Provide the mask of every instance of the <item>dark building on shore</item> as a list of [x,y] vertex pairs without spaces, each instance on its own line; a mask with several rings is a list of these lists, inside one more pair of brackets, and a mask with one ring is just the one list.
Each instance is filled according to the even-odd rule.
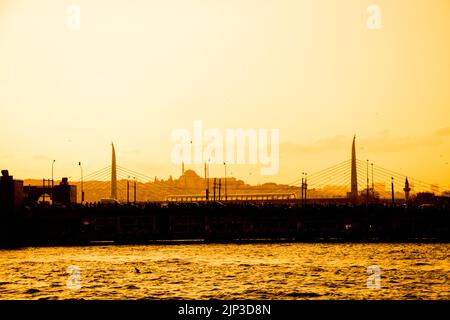
[[24,186],[23,180],[16,180],[9,174],[8,170],[2,170],[0,180],[0,208],[1,212],[9,212],[20,209],[26,205],[33,206],[38,203],[41,197],[43,203],[46,197],[52,201],[52,204],[59,205],[69,205],[76,204],[77,200],[77,189],[75,185],[70,185],[68,179],[69,178],[63,178],[60,184],[53,187],[49,183],[45,183],[41,186]]
[[77,187],[74,185],[70,185],[68,181],[68,178],[63,178],[60,184],[54,187],[52,193],[52,200],[54,203],[66,205],[73,204],[77,203]]
[[14,180],[12,175],[10,177],[8,170],[2,170],[0,180],[0,207],[3,213],[12,210],[21,208],[23,204],[23,180]]
[[52,187],[50,183],[45,184],[45,179],[42,186],[27,186],[23,187],[23,191],[25,199],[26,204],[31,205],[37,204],[40,198],[42,198],[43,203],[46,196],[51,200],[53,205],[69,205],[77,203],[77,186],[69,184],[68,178],[63,178],[59,185]]

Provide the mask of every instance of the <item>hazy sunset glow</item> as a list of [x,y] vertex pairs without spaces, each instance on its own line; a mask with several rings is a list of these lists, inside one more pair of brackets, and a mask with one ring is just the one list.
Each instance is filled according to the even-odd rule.
[[[49,178],[52,160],[56,158],[55,173],[58,179],[63,175],[79,179],[78,161],[84,162],[86,173],[109,165],[111,140],[115,145],[119,164],[150,176],[179,176],[181,169],[171,161],[171,133],[177,129],[193,130],[194,121],[200,120],[206,128],[251,128],[280,129],[280,172],[274,176],[261,176],[259,166],[235,164],[229,169],[231,174],[252,183],[272,181],[283,183],[299,178],[302,171],[313,172],[349,159],[352,136],[356,133],[358,158],[440,185],[450,185],[450,2],[446,0],[375,1],[382,11],[382,30],[369,30],[366,25],[368,7],[373,1],[339,1],[215,0],[120,1],[0,0],[0,166],[19,178]],[[67,29],[68,5],[80,6],[80,31]],[[223,168],[211,166],[211,175],[221,175]],[[202,164],[190,166],[201,174]]]

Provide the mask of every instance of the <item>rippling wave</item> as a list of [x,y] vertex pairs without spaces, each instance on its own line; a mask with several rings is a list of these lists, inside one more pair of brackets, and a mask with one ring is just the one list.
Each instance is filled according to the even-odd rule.
[[[0,298],[5,299],[450,299],[450,244],[224,244],[191,244],[185,245],[110,246],[30,248],[11,250],[0,250]],[[368,286],[369,275],[367,270],[368,266],[376,266],[380,269],[379,286],[375,288]]]

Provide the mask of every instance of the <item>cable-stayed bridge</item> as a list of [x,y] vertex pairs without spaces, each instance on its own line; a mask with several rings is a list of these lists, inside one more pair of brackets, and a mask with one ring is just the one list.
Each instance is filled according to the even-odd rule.
[[[192,202],[213,200],[226,201],[268,201],[272,200],[291,201],[296,199],[329,201],[336,200],[358,202],[370,202],[385,199],[399,199],[404,200],[420,193],[432,193],[438,196],[450,191],[450,186],[440,186],[423,181],[412,176],[394,171],[368,161],[364,161],[356,158],[355,145],[355,139],[353,139],[351,158],[319,171],[310,174],[302,173],[301,177],[287,184],[275,185],[269,189],[263,186],[253,186],[247,191],[242,194],[242,188],[236,188],[231,185],[227,188],[218,191],[213,199],[211,191],[208,198],[206,189],[211,187],[213,178],[204,178],[205,187],[200,193],[191,191],[181,186],[165,181],[160,181],[150,176],[121,166],[116,164],[115,151],[113,146],[111,165],[84,176],[84,187],[91,190],[109,188],[108,192],[114,200],[118,193],[128,201],[132,198],[136,199],[136,184],[145,184],[146,192],[151,194],[153,198],[162,199],[171,201]],[[110,181],[109,185],[105,185],[105,181]],[[213,189],[216,191],[216,184]]]
[[[392,183],[394,188],[394,192],[396,197],[400,194],[404,194],[405,183],[407,178],[408,180],[411,195],[419,193],[430,192],[439,195],[446,191],[450,191],[450,187],[440,186],[422,181],[411,176],[394,171],[369,162],[356,159],[356,175],[358,190],[360,195],[366,196],[368,190],[369,197],[391,198],[392,192]],[[310,193],[310,197],[314,197],[313,194],[320,194],[321,197],[348,197],[351,192],[351,164],[352,160],[350,159],[311,174],[305,175],[303,179],[306,180],[308,192]],[[288,184],[296,187],[301,188],[302,179],[300,178]]]

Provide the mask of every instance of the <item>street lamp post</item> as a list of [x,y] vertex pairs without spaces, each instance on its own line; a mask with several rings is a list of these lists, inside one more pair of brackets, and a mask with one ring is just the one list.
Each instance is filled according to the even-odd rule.
[[304,204],[304,174],[306,173],[302,172],[301,190],[301,205],[303,208]]
[[392,206],[395,207],[395,200],[394,185],[394,177],[391,177],[391,192],[392,202]]
[[136,177],[133,177],[134,181],[134,205],[136,205],[136,199],[137,201],[136,196],[137,196],[136,193]]
[[205,160],[205,170],[206,188],[206,200],[208,203],[209,199],[210,192],[209,187],[209,170],[210,160],[209,158],[207,163]]
[[81,201],[82,205],[84,201],[84,197],[83,182],[83,168],[81,162],[79,162],[79,164],[81,172]]
[[128,206],[130,202],[129,199],[129,182],[130,176],[128,176],[127,181],[127,204]]
[[[54,165],[56,160],[53,160],[52,163],[52,171],[51,173],[52,177],[51,192],[51,196],[53,200],[54,181]],[[53,204],[53,201],[52,202]]]
[[367,169],[366,176],[367,180],[366,183],[367,181],[366,188],[366,205],[370,204],[369,203],[369,161],[367,158]]
[[374,188],[374,180],[373,167],[373,163],[371,163],[371,167],[372,183],[372,197],[373,201],[375,199]]
[[225,201],[227,201],[227,171],[226,162],[224,162],[224,172],[225,176],[224,179],[224,183],[225,185],[224,184],[225,197]]

